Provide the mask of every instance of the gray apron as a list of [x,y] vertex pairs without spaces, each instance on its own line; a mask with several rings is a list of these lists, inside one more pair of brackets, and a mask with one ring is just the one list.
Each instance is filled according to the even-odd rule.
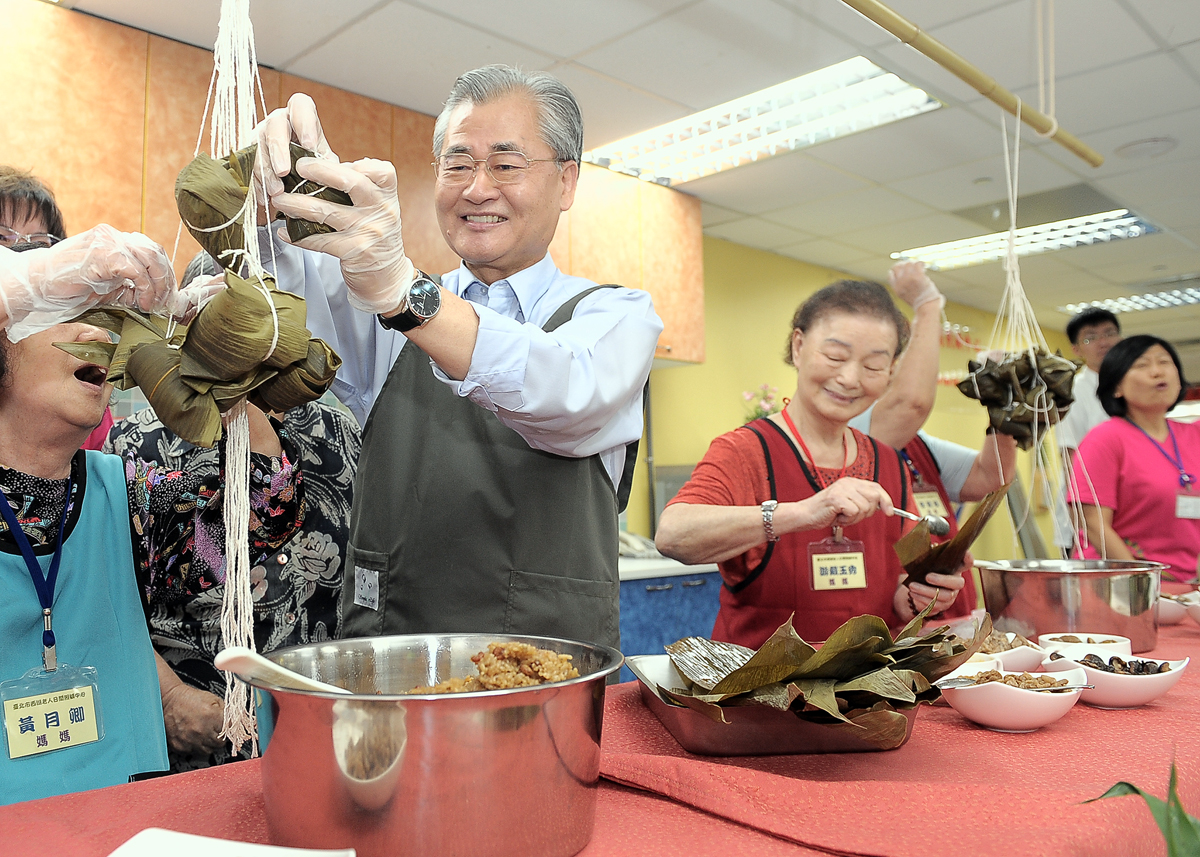
[[[506,633],[562,637],[619,647],[618,508],[616,493],[599,457],[571,458],[532,449],[520,435],[434,377],[427,355],[410,342],[403,348],[367,420],[355,485],[346,580],[342,595],[344,637],[416,633]],[[549,332],[568,320],[588,289],[561,306],[543,328]]]

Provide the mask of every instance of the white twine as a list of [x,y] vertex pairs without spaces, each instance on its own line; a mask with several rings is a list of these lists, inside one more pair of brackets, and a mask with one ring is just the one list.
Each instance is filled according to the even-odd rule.
[[[226,443],[225,488],[223,495],[223,518],[226,535],[225,585],[221,617],[222,642],[224,647],[241,646],[254,649],[253,620],[253,603],[250,582],[249,543],[248,530],[250,513],[249,490],[250,451],[249,430],[246,402],[242,398],[223,417]],[[237,752],[248,739],[251,743],[251,756],[258,756],[256,718],[250,705],[247,685],[226,671],[225,703],[222,734]]]
[[[210,147],[213,158],[222,158],[252,142],[258,118],[255,103],[256,92],[264,108],[248,0],[222,0],[218,34],[214,49],[214,69],[205,110],[212,104]],[[242,646],[254,649],[253,604],[250,583],[249,540],[249,431],[245,400],[239,400],[225,416],[226,463],[223,513],[226,532],[226,570],[221,622],[223,647]],[[244,241],[240,267],[244,277],[253,282],[271,307],[274,330],[268,359],[278,343],[278,314],[265,283],[257,237],[257,183],[251,180],[242,209],[228,224],[205,231],[213,231],[241,222]],[[224,717],[222,736],[229,740],[235,752],[249,739],[253,756],[258,754],[256,722],[246,686],[227,672]]]

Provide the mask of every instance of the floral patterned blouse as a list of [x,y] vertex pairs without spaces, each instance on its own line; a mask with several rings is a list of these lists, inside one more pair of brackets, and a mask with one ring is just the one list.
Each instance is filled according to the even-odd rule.
[[[271,536],[281,531],[280,519],[295,516],[297,508],[276,459],[251,455],[251,574],[256,649],[263,652],[294,645],[337,638],[340,630],[343,559],[348,537],[352,487],[361,442],[360,431],[353,418],[325,404],[313,403],[286,412],[280,433],[288,462],[295,462],[303,475],[303,513],[282,541]],[[147,408],[116,424],[104,449],[133,460],[151,461],[177,482],[175,492],[163,492],[149,478],[138,483],[151,488],[151,501],[142,520],[149,523],[162,514],[197,520],[194,528],[175,526],[142,557],[134,550],[147,596],[151,638],[156,650],[187,684],[224,696],[225,678],[212,664],[221,647],[220,616],[224,587],[224,528],[218,486],[223,463],[220,448],[200,449],[176,436]],[[231,760],[226,750],[212,757],[171,758],[172,770],[183,770]],[[187,556],[179,562],[162,562],[161,556]]]

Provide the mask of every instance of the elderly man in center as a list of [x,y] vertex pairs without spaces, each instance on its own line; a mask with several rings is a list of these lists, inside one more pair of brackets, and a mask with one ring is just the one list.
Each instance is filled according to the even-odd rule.
[[[579,108],[569,89],[550,75],[490,65],[462,75],[454,86],[434,130],[435,205],[442,234],[463,263],[436,283],[415,268],[404,253],[395,169],[389,163],[368,159],[344,165],[329,151],[312,100],[300,94],[262,123],[258,134],[271,204],[284,213],[327,224],[338,231],[287,245],[284,236],[264,236],[263,259],[274,258],[279,285],[307,298],[309,326],[345,359],[333,391],[366,424],[352,518],[343,625],[345,635],[467,631],[561,636],[617,646],[618,631],[617,516],[626,498],[641,429],[643,392],[662,325],[645,290],[603,286],[559,272],[547,252],[561,213],[572,205],[579,176],[583,131]],[[279,178],[290,170],[289,139],[318,154],[296,166],[302,176],[349,193],[353,207],[284,192]]]

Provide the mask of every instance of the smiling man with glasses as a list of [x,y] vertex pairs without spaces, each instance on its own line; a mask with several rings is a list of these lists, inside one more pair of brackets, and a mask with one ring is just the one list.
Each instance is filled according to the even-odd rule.
[[[284,212],[338,229],[289,246],[281,236],[261,256],[276,259],[279,286],[307,298],[309,327],[338,351],[345,362],[332,389],[366,426],[355,491],[343,608],[346,636],[392,633],[477,632],[558,636],[618,646],[617,515],[626,500],[642,426],[642,398],[661,325],[646,291],[598,285],[560,272],[547,252],[562,213],[572,206],[579,176],[584,126],[571,91],[549,74],[491,65],[460,76],[436,121],[433,139],[434,203],[442,235],[463,263],[437,283],[413,267],[403,250],[395,168],[371,159],[342,165],[328,148],[311,98],[299,94],[259,127],[272,205]],[[289,171],[289,139],[319,154],[298,164],[300,175],[349,192],[353,207],[285,193],[277,177]]]

